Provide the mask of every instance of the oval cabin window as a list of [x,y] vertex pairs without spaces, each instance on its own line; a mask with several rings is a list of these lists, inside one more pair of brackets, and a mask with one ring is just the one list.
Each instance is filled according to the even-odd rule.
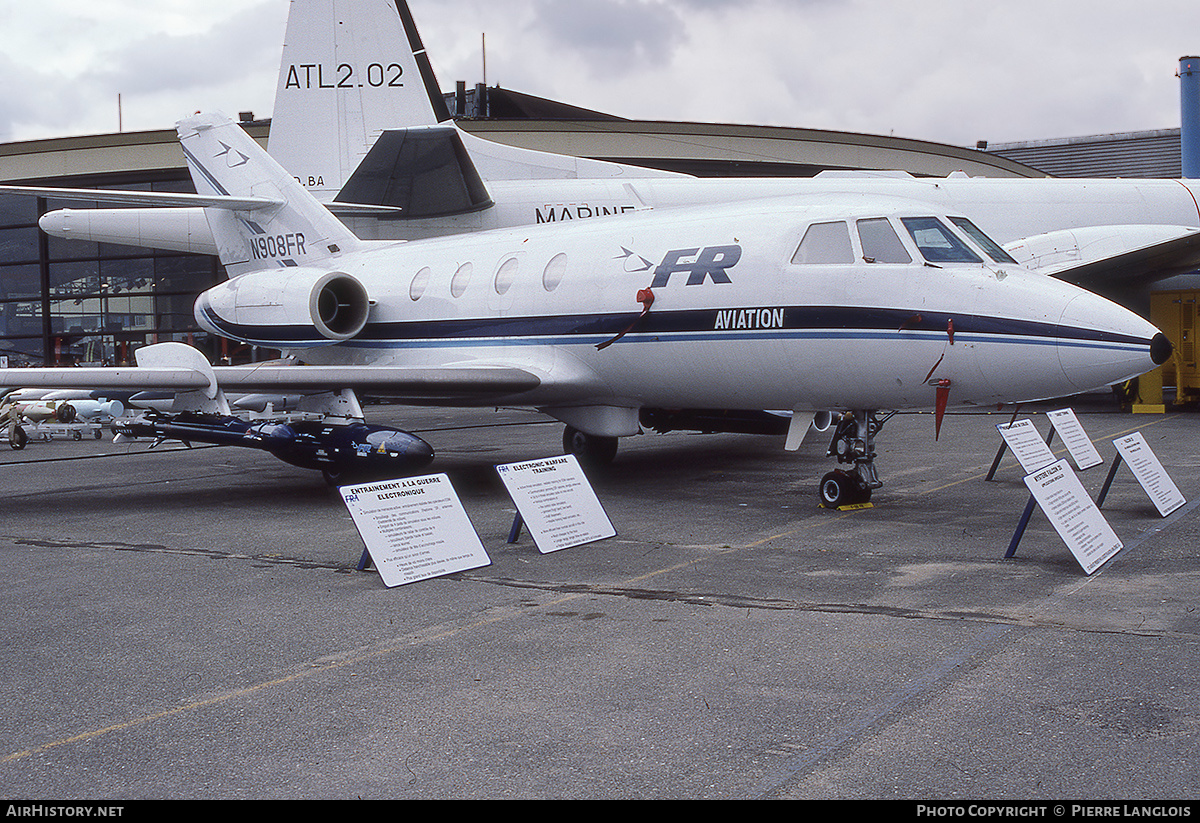
[[559,253],[552,258],[546,266],[543,273],[543,286],[546,291],[552,292],[559,286],[566,271],[567,263],[567,257],[565,253]]
[[470,279],[473,268],[472,264],[468,262],[461,265],[455,273],[451,282],[451,292],[453,297],[457,298],[462,296],[466,289]]
[[410,284],[410,300],[417,301],[422,297],[426,290],[430,278],[431,272],[430,267],[425,267],[417,272]]
[[519,267],[518,259],[514,257],[506,260],[501,265],[497,271],[494,282],[494,287],[497,294],[503,295],[508,291],[512,284]]

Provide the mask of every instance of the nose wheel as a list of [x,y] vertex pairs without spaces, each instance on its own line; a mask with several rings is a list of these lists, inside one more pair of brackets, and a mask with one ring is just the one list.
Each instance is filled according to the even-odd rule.
[[840,469],[829,472],[822,478],[819,488],[819,495],[822,506],[835,509],[843,506],[866,503],[870,500],[872,489],[864,485],[858,475],[854,472],[848,472]]
[[839,463],[852,465],[850,469],[837,469],[826,474],[821,480],[818,491],[822,507],[831,508],[868,503],[874,490],[884,485],[879,478],[874,464],[875,454],[875,437],[891,414],[880,419],[874,411],[854,411],[844,413],[838,420],[829,448],[828,456],[835,456]]

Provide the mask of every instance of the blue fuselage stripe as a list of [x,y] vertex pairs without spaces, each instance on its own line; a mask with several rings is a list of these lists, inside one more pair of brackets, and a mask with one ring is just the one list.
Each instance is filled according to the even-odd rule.
[[[597,344],[629,330],[620,342],[713,342],[747,340],[947,340],[970,342],[1002,342],[1121,350],[1148,345],[1147,339],[1076,327],[1003,318],[922,313],[919,318],[904,310],[830,307],[794,307],[770,309],[724,309],[652,313],[639,320],[632,314],[535,316],[371,323],[357,336],[340,345],[363,348],[450,348],[507,345],[564,345]],[[320,336],[312,326],[294,325],[268,326],[234,324],[205,307],[204,315],[214,329],[234,339],[279,346],[329,345],[334,342]]]

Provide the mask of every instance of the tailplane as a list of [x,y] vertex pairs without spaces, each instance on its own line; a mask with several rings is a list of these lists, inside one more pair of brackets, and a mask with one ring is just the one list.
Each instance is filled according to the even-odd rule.
[[406,2],[399,0],[293,0],[290,8],[267,149],[323,203],[333,199],[385,128],[434,125],[451,119]]
[[[383,172],[395,178],[425,175],[425,166],[399,166],[396,161],[410,156],[418,142],[413,135],[401,151],[398,138],[381,151],[393,157],[367,156],[384,132],[436,126],[455,127],[406,0],[293,0],[289,15],[268,144],[270,154],[321,202],[349,201],[363,204],[377,202],[362,192],[362,174],[377,177]],[[616,163],[559,155],[497,143],[460,131],[454,142],[461,155],[463,145],[474,167],[465,176],[477,175],[484,182],[514,180],[681,177],[686,175]],[[451,205],[434,203],[439,194],[419,194],[404,215],[411,219],[439,214],[453,214],[489,207],[490,198],[472,193]],[[437,130],[440,152],[451,144]],[[361,177],[348,192],[345,188],[356,173]]]
[[221,261],[232,277],[249,271],[310,265],[358,248],[363,243],[231,119],[222,114],[200,114],[177,123],[180,142],[198,194],[222,197],[255,197],[273,204],[249,209],[238,208],[236,204],[226,207],[208,207],[205,211]]

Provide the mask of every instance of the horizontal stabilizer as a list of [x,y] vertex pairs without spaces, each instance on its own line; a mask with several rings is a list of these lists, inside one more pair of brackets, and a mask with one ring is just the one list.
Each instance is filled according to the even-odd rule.
[[384,131],[329,207],[336,213],[341,203],[376,204],[402,209],[400,217],[407,219],[436,217],[480,211],[494,204],[454,126],[432,126]]
[[82,200],[91,202],[164,207],[209,207],[240,211],[251,211],[280,206],[286,202],[282,199],[253,196],[247,197],[177,193],[38,187],[0,186],[0,195],[21,195],[59,199]]
[[1063,230],[1023,239],[1006,245],[1005,249],[1023,265],[1034,270],[1086,288],[1143,284],[1200,269],[1200,230],[1187,226],[1123,225]]

